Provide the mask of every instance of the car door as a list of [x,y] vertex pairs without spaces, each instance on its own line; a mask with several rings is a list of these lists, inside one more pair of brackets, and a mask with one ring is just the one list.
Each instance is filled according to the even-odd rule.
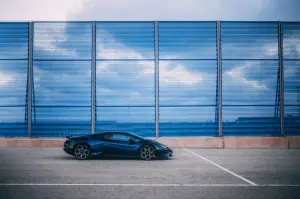
[[110,147],[110,142],[108,138],[110,137],[110,133],[106,133],[102,134],[96,134],[89,136],[92,138],[92,142],[91,140],[90,143],[93,147],[93,152],[97,153],[101,152],[102,153],[106,153],[110,151],[111,145]]
[[129,134],[123,133],[112,133],[109,139],[110,145],[111,154],[112,152],[114,155],[127,156],[134,156],[136,151],[136,144],[128,142],[131,137]]
[[102,136],[101,141],[101,146],[99,146],[104,154],[110,155],[114,155],[118,154],[118,148],[115,142],[116,141],[112,139],[112,137],[113,133],[112,132],[108,133],[107,133]]

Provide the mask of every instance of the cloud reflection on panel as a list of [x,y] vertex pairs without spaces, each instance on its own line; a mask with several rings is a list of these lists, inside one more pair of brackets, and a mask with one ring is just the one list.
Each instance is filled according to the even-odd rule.
[[[155,92],[154,87],[155,82],[154,75],[155,70],[154,63],[154,49],[153,26],[148,27],[149,29],[148,37],[145,35],[136,38],[137,33],[131,32],[131,34],[119,33],[112,34],[106,30],[101,29],[99,24],[97,41],[97,52],[98,59],[103,59],[103,61],[98,61],[97,66],[97,86],[97,91],[103,92],[98,95],[97,103],[101,105],[106,95],[111,97],[115,94],[126,98],[113,98],[107,99],[107,103],[116,105],[120,104],[135,105],[140,105],[144,104],[153,105]],[[204,74],[196,70],[195,64],[187,62],[160,61],[159,70],[160,79],[159,80],[160,85],[172,87],[178,85],[188,88],[195,86],[195,84],[200,83],[203,78]],[[119,61],[112,61],[107,59],[116,59]],[[134,41],[131,37],[135,37]]]
[[1,23],[0,26],[0,94],[0,122],[24,122],[25,109],[26,103],[26,93],[27,71],[27,63],[28,47],[28,23]]
[[[34,83],[34,98],[33,102],[37,107],[33,108],[33,114],[34,120],[41,121],[64,120],[83,120],[87,121],[90,120],[90,115],[91,95],[91,37],[92,23],[36,23],[34,26],[33,77]],[[53,106],[51,107],[42,107],[44,106]],[[74,106],[69,108],[65,106]]]
[[[97,105],[154,105],[154,60],[154,48],[153,23],[144,28],[144,35],[137,37],[139,31],[137,27],[130,36],[126,32],[115,34],[113,28],[109,29],[102,26],[97,26],[97,59],[104,59],[97,62]],[[184,54],[173,47],[159,55],[166,59],[170,58],[171,60],[160,61],[160,104],[214,104],[216,69],[214,61],[181,60],[172,60],[175,58],[182,58]],[[259,104],[275,104],[275,97],[278,62],[270,60],[233,60],[231,61],[223,61],[223,94],[224,103]],[[76,24],[45,24],[35,24],[35,30],[34,59],[46,58],[87,59],[91,58],[91,24],[80,25]],[[59,87],[69,84],[68,91],[72,92],[74,88],[90,89],[90,65],[82,62],[68,62],[64,64],[60,62],[55,66],[34,61],[34,77],[37,103],[43,99],[45,104],[68,103],[61,99],[74,100],[76,96]],[[222,41],[223,58],[235,58],[239,57],[261,59],[276,59],[278,55],[277,45],[276,26],[264,27],[265,35],[254,37],[231,37],[222,32],[225,37]],[[299,39],[297,30],[289,30],[284,37],[284,52],[285,58],[299,58]],[[15,67],[3,67],[7,63],[1,62],[1,75],[5,75],[1,80],[1,87],[2,93],[9,91],[8,86],[21,89],[15,82],[19,78],[16,71],[8,72]],[[299,72],[298,67],[292,67],[298,63],[285,62],[286,66],[285,73],[287,78],[286,83],[293,80],[294,84],[298,84],[295,78]],[[291,103],[296,103],[297,95],[296,89],[287,87],[286,93],[293,96],[286,98],[288,102],[292,99]],[[13,100],[6,95],[2,95],[1,100],[8,99],[11,103]],[[212,51],[208,46],[202,48],[201,52]],[[187,55],[194,57],[193,51],[197,54],[200,50],[190,51]],[[88,104],[87,99],[91,95],[84,95],[84,104]],[[135,60],[118,60],[113,61],[105,59],[137,59]],[[86,80],[79,82],[75,75]],[[246,40],[249,45],[243,44],[242,39]],[[60,71],[56,74],[50,68]],[[23,97],[16,101],[23,101]],[[230,28],[229,32],[234,30]],[[25,74],[24,70],[21,74]]]

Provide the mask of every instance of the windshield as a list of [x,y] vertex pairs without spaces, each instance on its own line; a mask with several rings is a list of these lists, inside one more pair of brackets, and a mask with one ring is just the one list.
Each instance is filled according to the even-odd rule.
[[136,137],[140,139],[144,139],[144,138],[140,136],[133,133],[129,133]]

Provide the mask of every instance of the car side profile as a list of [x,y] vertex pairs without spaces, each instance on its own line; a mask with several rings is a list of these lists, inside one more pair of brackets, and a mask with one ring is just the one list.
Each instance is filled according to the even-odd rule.
[[156,141],[150,139],[146,139],[140,136],[127,132],[105,132],[103,133],[98,133],[80,136],[67,136],[64,145],[63,150],[68,154],[73,156],[77,159],[82,160],[88,159],[92,157],[103,156],[139,157],[145,160],[150,160],[156,158],[168,158],[173,156],[173,151],[168,147]]

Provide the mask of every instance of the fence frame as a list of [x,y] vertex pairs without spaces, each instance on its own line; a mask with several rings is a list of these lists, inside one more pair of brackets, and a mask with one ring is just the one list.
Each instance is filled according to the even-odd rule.
[[[32,135],[32,111],[33,91],[33,61],[34,29],[34,22],[28,22],[29,26],[28,37],[29,42],[28,55],[28,76],[27,91],[26,95],[27,99],[27,104],[26,106],[27,110],[26,117],[27,122],[28,136],[31,137]],[[223,114],[222,93],[223,95],[222,86],[222,52],[221,29],[222,21],[216,21],[217,29],[217,43],[216,47],[217,59],[217,102],[216,106],[217,110],[218,126],[218,136],[223,137]],[[283,22],[278,20],[278,52],[279,76],[280,80],[279,87],[280,102],[279,100],[280,108],[280,136],[285,136],[284,125],[285,104],[284,101],[284,84],[283,41]],[[155,136],[156,138],[160,137],[159,126],[160,122],[159,113],[160,108],[159,101],[159,61],[165,59],[159,59],[159,21],[154,21],[154,37],[155,45],[154,47],[155,77]],[[94,134],[96,130],[96,117],[97,113],[96,98],[96,64],[97,60],[96,53],[97,52],[96,45],[96,21],[92,21],[92,43],[91,86],[92,87],[91,92],[92,92],[91,99],[91,117],[92,121],[91,126],[91,133]],[[70,21],[66,21],[67,24]]]

